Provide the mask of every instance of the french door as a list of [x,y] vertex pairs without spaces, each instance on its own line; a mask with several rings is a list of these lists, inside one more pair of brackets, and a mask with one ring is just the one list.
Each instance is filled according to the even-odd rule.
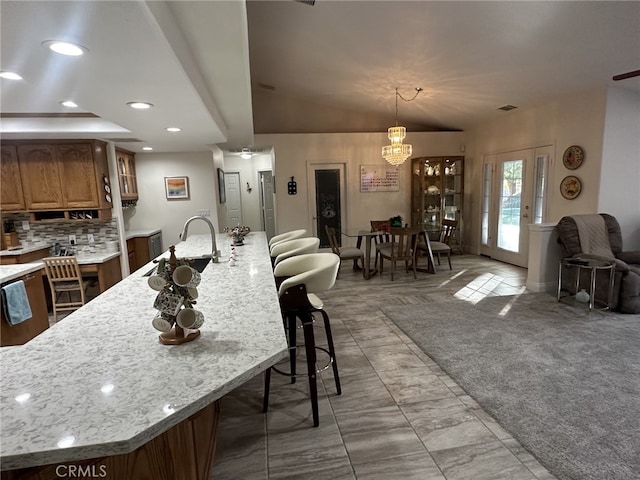
[[534,175],[533,148],[494,155],[485,156],[483,164],[483,184],[481,252],[497,260],[524,267],[528,265],[528,224],[533,223],[531,206],[533,205]]
[[525,267],[528,267],[528,244],[529,234],[528,223],[543,223],[547,215],[547,192],[554,145],[547,145],[529,149],[521,150],[495,155],[484,155],[483,168],[481,234],[481,253],[501,261]]

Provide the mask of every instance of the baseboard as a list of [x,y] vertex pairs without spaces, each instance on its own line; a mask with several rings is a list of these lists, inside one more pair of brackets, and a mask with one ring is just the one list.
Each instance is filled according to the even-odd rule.
[[537,293],[543,292],[552,293],[556,293],[557,289],[557,282],[526,282],[526,288],[531,291]]

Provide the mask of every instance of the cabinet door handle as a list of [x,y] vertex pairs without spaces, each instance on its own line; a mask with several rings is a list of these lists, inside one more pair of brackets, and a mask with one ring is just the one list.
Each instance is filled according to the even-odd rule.
[[35,278],[35,276],[33,275],[27,274],[26,276],[25,274],[24,281],[29,281]]

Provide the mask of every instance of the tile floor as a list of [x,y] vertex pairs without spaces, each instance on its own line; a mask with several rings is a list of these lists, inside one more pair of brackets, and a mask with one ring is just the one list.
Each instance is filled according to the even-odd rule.
[[[335,287],[322,295],[331,320],[343,393],[337,397],[331,368],[323,373],[319,387],[320,427],[313,428],[305,378],[292,385],[287,378],[273,374],[269,413],[262,414],[262,374],[222,399],[222,411],[213,477],[217,480],[286,479],[325,479],[516,480],[555,479],[546,470],[380,311],[381,306],[425,303],[425,309],[432,295],[467,297],[509,295],[523,292],[527,270],[476,256],[456,255],[452,257],[453,271],[443,264],[435,274],[418,273],[418,280],[400,270],[393,283],[388,272],[366,281],[345,262]],[[317,324],[317,343],[322,344],[324,330]]]

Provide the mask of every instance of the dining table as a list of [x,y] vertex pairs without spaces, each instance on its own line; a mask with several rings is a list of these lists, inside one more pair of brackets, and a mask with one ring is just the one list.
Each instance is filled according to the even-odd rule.
[[[363,229],[346,229],[341,232],[345,237],[352,238],[356,238],[356,244],[357,248],[361,248],[363,239],[365,242],[365,249],[364,270],[363,277],[368,280],[377,273],[377,269],[370,266],[372,249],[372,243],[377,237],[390,234],[389,232],[378,230],[374,231]],[[435,265],[433,256],[430,245],[429,239],[426,231],[422,230],[420,233],[422,236],[427,247],[427,268],[417,267],[416,270],[436,274]],[[417,261],[417,257],[414,261]]]

